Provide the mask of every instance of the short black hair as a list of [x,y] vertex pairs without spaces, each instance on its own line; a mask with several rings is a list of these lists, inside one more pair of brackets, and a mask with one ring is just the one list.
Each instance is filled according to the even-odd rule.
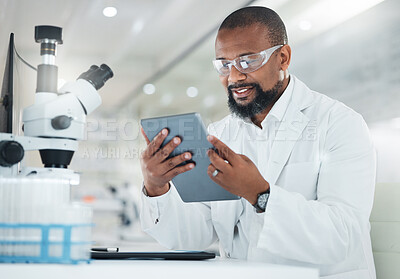
[[288,44],[288,39],[286,29],[284,24],[282,20],[276,12],[271,9],[265,7],[259,6],[248,6],[235,11],[225,18],[218,30],[225,29],[229,29],[242,28],[247,27],[254,24],[261,24],[267,27],[268,33],[268,40],[272,46],[277,45],[284,44]]

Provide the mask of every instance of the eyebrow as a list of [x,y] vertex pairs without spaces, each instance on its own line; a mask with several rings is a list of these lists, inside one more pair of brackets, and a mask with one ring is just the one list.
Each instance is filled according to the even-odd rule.
[[[251,52],[246,52],[248,53],[243,53],[236,57],[238,58],[244,56],[253,54],[257,54],[258,52],[257,53]],[[216,60],[230,60],[223,57],[219,57],[221,58],[216,58]],[[233,60],[236,59],[235,57]]]

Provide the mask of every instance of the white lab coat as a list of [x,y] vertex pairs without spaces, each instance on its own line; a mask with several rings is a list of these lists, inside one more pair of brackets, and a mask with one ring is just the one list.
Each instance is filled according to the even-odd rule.
[[[373,202],[376,163],[375,154],[366,124],[360,115],[341,103],[309,89],[302,82],[292,75],[290,83],[284,94],[291,88],[291,98],[275,135],[271,149],[265,152],[261,146],[258,150],[256,166],[270,185],[270,196],[265,213],[258,214],[246,200],[227,201],[203,203],[183,203],[173,186],[165,195],[151,198],[143,195],[141,216],[142,228],[162,245],[171,249],[202,250],[206,248],[218,239],[222,256],[253,260],[279,264],[313,267],[319,269],[322,277],[340,279],[372,279],[376,278],[369,232],[370,230],[369,218]],[[253,135],[248,134],[249,129],[244,128],[245,122],[234,117],[229,116],[209,127],[210,133],[214,134],[236,152],[246,155],[246,148]]]

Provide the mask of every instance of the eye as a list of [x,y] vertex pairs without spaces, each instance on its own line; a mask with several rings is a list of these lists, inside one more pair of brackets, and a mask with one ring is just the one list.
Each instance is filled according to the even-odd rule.
[[257,67],[262,61],[262,57],[258,54],[250,54],[252,55],[248,55],[241,57],[240,58],[239,63],[242,68],[245,69]]
[[250,56],[246,56],[241,58],[240,60],[240,64],[245,63],[248,65],[249,64],[251,64],[259,60],[259,57],[254,56],[256,55],[252,55]]
[[225,60],[221,60],[222,67],[227,68],[229,68],[231,63],[229,62],[231,61]]

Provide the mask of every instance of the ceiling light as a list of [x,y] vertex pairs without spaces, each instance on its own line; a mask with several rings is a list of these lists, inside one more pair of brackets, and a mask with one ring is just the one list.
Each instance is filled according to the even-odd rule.
[[186,92],[188,94],[186,95],[193,98],[196,97],[198,94],[198,89],[195,87],[189,87]]
[[111,6],[109,7],[104,8],[103,13],[104,16],[108,17],[112,17],[116,16],[117,12],[117,9],[114,7]]
[[301,30],[306,31],[310,30],[312,27],[312,25],[310,21],[306,20],[302,20],[298,23],[300,24],[298,25]]
[[[302,27],[310,27],[307,21],[311,24],[311,22],[318,23],[318,29],[322,29],[326,30],[339,24],[359,14],[380,3],[385,0],[354,0],[350,1],[346,0],[325,0],[323,1],[315,1],[315,4],[306,9],[301,13],[299,15],[300,17],[298,22],[305,26]],[[302,23],[300,23],[306,19],[308,20]]]
[[145,84],[143,88],[144,93],[148,95],[154,94],[155,92],[155,86],[152,84]]

